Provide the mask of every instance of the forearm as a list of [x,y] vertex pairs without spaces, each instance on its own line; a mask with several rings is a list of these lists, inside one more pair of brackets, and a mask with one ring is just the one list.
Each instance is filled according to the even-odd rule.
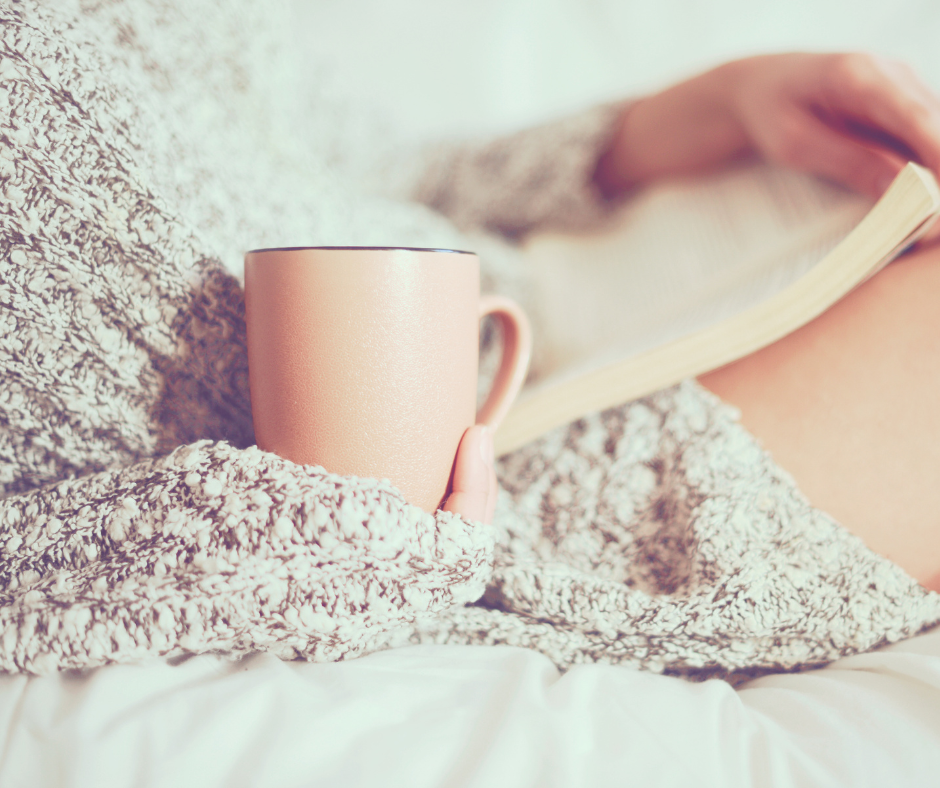
[[750,146],[745,130],[733,112],[732,95],[739,63],[730,63],[630,104],[623,113],[611,147],[600,157],[594,180],[604,196],[614,197],[630,188],[642,185],[664,176],[694,173],[712,168],[749,152]]
[[730,63],[635,102],[599,108],[591,112],[492,141],[443,149],[430,159],[412,195],[454,220],[463,229],[482,226],[515,237],[540,227],[576,227],[605,215],[606,201],[662,176],[705,171],[749,151],[750,147],[746,133],[732,108],[743,61]]

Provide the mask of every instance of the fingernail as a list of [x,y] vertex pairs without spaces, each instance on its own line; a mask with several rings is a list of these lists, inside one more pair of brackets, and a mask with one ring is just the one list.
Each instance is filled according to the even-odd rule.
[[481,456],[487,467],[492,467],[495,459],[494,454],[495,454],[492,431],[489,427],[481,426],[480,443]]

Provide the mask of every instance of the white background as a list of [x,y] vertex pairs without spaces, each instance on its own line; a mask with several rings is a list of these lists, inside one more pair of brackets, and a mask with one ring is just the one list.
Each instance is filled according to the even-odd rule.
[[295,0],[298,33],[312,62],[328,63],[333,87],[379,110],[410,136],[418,138],[504,130],[529,124],[600,101],[647,91],[731,58],[763,52],[794,50],[866,50],[909,61],[933,87],[940,88],[940,3],[935,0],[675,0]]

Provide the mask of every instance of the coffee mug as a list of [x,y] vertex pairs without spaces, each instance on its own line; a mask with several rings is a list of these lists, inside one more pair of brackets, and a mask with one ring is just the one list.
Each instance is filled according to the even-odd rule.
[[[531,352],[531,332],[526,316],[515,302],[500,296],[480,296],[478,257],[470,252],[438,249],[339,247],[296,247],[253,250],[245,256],[245,293],[251,403],[257,446],[296,463],[318,465],[337,474],[390,479],[410,502],[430,512],[438,508],[446,494],[458,445],[465,430],[477,422],[496,428],[522,386]],[[492,390],[478,414],[476,408],[480,319],[490,314],[501,322],[504,351]]]

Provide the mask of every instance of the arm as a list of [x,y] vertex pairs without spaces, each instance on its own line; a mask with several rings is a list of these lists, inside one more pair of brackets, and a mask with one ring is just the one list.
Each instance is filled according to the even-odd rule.
[[756,157],[831,179],[877,197],[907,160],[914,159],[940,173],[940,102],[905,65],[862,54],[809,54],[795,53],[754,57],[732,62],[632,103],[608,106],[496,140],[440,147],[427,157],[423,172],[412,188],[412,195],[450,218],[462,228],[485,228],[514,238],[543,227],[575,229],[589,226],[605,215],[613,200],[662,177],[696,174],[742,158]]

